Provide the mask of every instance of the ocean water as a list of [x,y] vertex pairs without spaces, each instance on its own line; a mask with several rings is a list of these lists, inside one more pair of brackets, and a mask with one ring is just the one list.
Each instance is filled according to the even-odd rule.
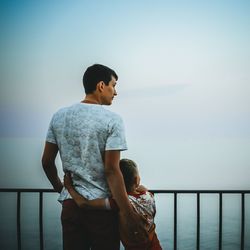
[[[194,250],[196,247],[196,200],[194,195],[190,194],[178,194],[177,231],[178,249],[183,250]],[[32,193],[23,193],[21,205],[21,235],[22,249],[27,250],[39,249],[39,219],[38,215],[39,203],[39,199],[38,194]],[[205,194],[201,196],[201,250],[214,250],[218,249],[218,220],[219,216],[218,205],[218,195],[214,194]],[[230,195],[225,194],[223,198],[223,250],[235,250],[240,249],[240,218],[241,214],[240,207],[240,195]],[[58,195],[53,193],[44,194],[44,250],[57,250],[62,249],[62,240],[60,218],[61,205],[56,200]],[[0,249],[7,250],[17,249],[16,220],[16,195],[11,193],[0,193],[1,202],[0,209],[0,233],[1,237],[0,244]],[[173,249],[173,194],[156,194],[157,215],[155,219],[156,225],[156,230],[163,249],[169,250]],[[245,234],[245,250],[250,250],[250,195],[246,195]]]

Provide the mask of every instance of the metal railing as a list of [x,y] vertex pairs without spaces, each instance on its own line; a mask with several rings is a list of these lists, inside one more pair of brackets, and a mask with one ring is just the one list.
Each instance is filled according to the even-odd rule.
[[[223,225],[222,220],[223,198],[223,194],[237,194],[241,195],[241,230],[240,249],[244,250],[245,248],[245,194],[250,194],[250,190],[149,190],[155,194],[174,194],[174,225],[173,246],[174,250],[177,250],[177,244],[178,246],[177,237],[177,198],[178,194],[196,194],[196,242],[196,249],[199,250],[200,248],[200,194],[218,194],[219,198],[219,232],[218,249],[221,250],[222,248],[222,243]],[[21,237],[21,193],[39,193],[39,228],[40,246],[40,250],[44,250],[43,223],[43,193],[52,193],[56,192],[52,189],[35,189],[13,188],[0,188],[0,192],[11,192],[17,193],[17,203],[16,218],[17,242],[17,246],[18,250],[21,250],[22,246]]]
[[196,225],[196,249],[199,250],[200,248],[200,194],[218,194],[219,196],[219,231],[218,250],[222,250],[222,235],[223,231],[222,224],[222,220],[223,198],[223,194],[240,194],[241,196],[241,232],[240,249],[243,250],[245,249],[245,194],[249,194],[250,190],[152,190],[153,193],[173,193],[174,195],[174,238],[173,242],[174,246],[174,250],[177,250],[177,195],[180,194],[196,194],[196,204],[197,208]]

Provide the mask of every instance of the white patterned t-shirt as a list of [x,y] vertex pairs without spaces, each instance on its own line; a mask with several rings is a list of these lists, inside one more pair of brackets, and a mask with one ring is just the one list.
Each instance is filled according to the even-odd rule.
[[[127,148],[123,122],[120,116],[110,111],[105,109],[101,105],[91,104],[79,103],[59,110],[59,111],[54,114],[50,123],[46,139],[47,142],[57,144],[64,171],[70,171],[75,189],[82,195],[88,199],[105,198],[110,195],[110,191],[106,179],[104,171],[104,155],[106,150],[126,150]],[[64,187],[59,198],[59,202],[72,197]]]

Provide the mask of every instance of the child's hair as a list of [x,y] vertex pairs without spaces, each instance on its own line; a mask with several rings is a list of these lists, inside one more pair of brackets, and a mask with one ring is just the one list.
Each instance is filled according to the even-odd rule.
[[136,163],[133,161],[129,159],[121,159],[120,162],[120,169],[122,173],[124,180],[127,192],[129,192],[134,184],[135,178],[138,173],[138,169]]

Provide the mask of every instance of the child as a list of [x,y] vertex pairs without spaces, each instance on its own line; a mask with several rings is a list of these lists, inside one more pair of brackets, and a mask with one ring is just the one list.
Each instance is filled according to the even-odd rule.
[[[145,224],[145,229],[147,230],[149,237],[149,244],[134,245],[128,244],[126,239],[129,232],[127,232],[125,227],[120,223],[120,232],[121,240],[126,250],[141,250],[139,249],[147,250],[162,250],[159,241],[155,232],[155,226],[154,219],[156,211],[154,198],[152,193],[151,193],[144,187],[139,185],[140,183],[140,178],[137,166],[132,160],[126,159],[121,159],[120,162],[120,167],[124,180],[129,200],[134,210],[140,215],[144,218]],[[66,174],[64,177],[64,185],[68,190],[70,194],[78,206],[82,208],[89,209],[107,209],[118,210],[117,206],[114,199],[110,198],[103,199],[87,200],[82,196],[74,189],[72,181],[70,175]]]

